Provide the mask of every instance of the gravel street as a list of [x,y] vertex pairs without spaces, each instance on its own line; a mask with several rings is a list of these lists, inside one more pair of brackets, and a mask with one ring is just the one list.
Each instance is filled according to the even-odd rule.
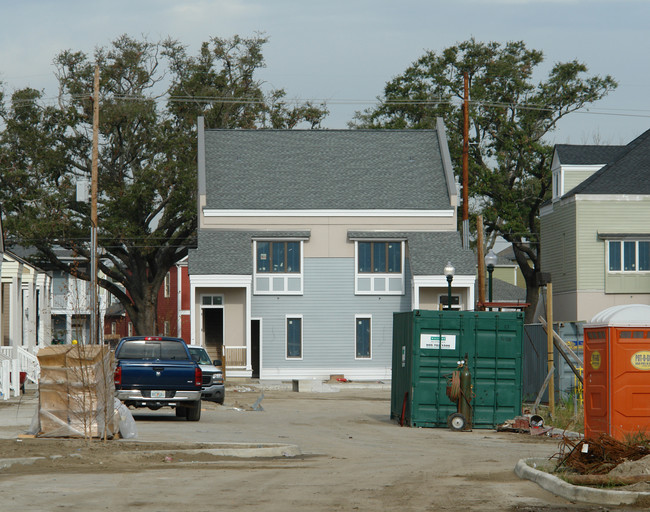
[[[105,448],[95,439],[88,450],[83,441],[16,438],[28,428],[38,403],[34,396],[0,404],[0,437],[5,446],[3,458],[42,454],[32,466],[13,466],[3,469],[0,484],[0,507],[3,512],[18,511],[177,510],[208,511],[236,509],[240,511],[334,510],[375,511],[513,510],[522,511],[592,510],[582,505],[573,505],[514,475],[513,469],[519,458],[552,456],[558,449],[558,440],[485,430],[454,432],[444,429],[403,428],[390,420],[390,390],[385,386],[358,388],[339,386],[340,392],[300,393],[285,389],[260,389],[244,385],[228,388],[224,406],[204,402],[201,422],[189,422],[176,418],[172,410],[134,410],[138,433],[137,440],[109,440]],[[249,458],[183,455],[178,443],[185,443],[190,447],[197,443],[284,443],[298,446],[303,455],[295,457]],[[164,452],[124,451],[138,443],[154,443]],[[251,410],[257,401],[261,410]]]

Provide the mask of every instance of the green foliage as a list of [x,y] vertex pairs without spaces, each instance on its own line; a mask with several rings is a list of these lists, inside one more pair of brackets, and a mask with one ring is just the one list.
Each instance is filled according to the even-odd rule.
[[528,49],[523,42],[483,43],[471,39],[436,53],[429,50],[402,73],[386,84],[380,106],[357,113],[351,126],[362,128],[435,128],[436,118],[441,117],[445,122],[451,155],[458,172],[462,161],[464,73],[469,77],[469,195],[473,203],[472,216],[483,215],[486,236],[493,238],[499,235],[512,244],[519,265],[527,282],[527,301],[532,303],[526,314],[526,322],[532,321],[538,294],[535,274],[540,271],[539,222],[538,214],[540,205],[550,198],[552,147],[543,140],[562,117],[600,99],[617,86],[612,77],[585,76],[587,69],[585,65],[576,61],[555,64],[545,79],[535,84],[533,78],[535,70],[543,61],[542,51]]
[[[93,57],[71,50],[60,52],[54,60],[60,93],[56,105],[47,105],[42,92],[31,89],[17,90],[8,101],[0,95],[0,114],[5,125],[0,137],[0,198],[8,244],[37,248],[36,264],[45,262],[70,273],[74,269],[59,257],[56,247],[64,247],[89,260],[90,205],[75,201],[77,180],[90,180],[92,160],[93,84],[95,64],[100,68],[99,168],[98,173],[98,243],[103,254],[98,268],[107,277],[98,283],[120,300],[132,319],[137,333],[150,333],[155,321],[157,293],[170,266],[185,256],[196,239],[196,159],[196,118],[203,115],[209,128],[293,127],[303,122],[317,128],[328,110],[308,104],[288,108],[282,91],[271,91],[267,98],[254,74],[265,65],[262,53],[265,37],[221,39],[216,37],[203,44],[197,56],[188,56],[185,47],[175,40],[152,42],[123,35],[107,47],[97,48]],[[88,280],[90,276],[81,270],[74,275]]]

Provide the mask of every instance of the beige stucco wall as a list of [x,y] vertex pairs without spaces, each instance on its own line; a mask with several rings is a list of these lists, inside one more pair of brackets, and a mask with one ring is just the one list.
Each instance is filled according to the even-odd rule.
[[[439,310],[439,299],[441,295],[448,295],[448,289],[443,287],[432,287],[430,288],[419,288],[419,299],[420,305],[419,309],[428,310]],[[473,307],[468,307],[467,301],[468,301],[466,289],[455,289],[452,284],[452,295],[456,295],[460,296],[461,306],[463,310],[473,309]]]
[[200,313],[196,315],[194,329],[196,333],[201,333],[201,340],[197,339],[197,343],[204,344],[204,336],[202,327],[203,317],[201,303],[201,297],[204,295],[223,295],[224,323],[224,344],[228,346],[246,346],[246,324],[245,320],[246,306],[246,293],[244,288],[197,288],[195,296],[195,310]]

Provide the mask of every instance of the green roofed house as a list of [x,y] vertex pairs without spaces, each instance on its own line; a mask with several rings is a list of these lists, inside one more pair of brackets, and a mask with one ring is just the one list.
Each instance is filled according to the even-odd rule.
[[552,167],[553,185],[553,199],[540,209],[543,262],[542,271],[550,273],[553,285],[553,314],[556,321],[588,321],[597,313],[611,306],[626,304],[650,304],[650,130],[628,144],[620,146],[556,145]]
[[447,299],[447,281],[442,272],[448,261],[456,268],[452,292],[453,308],[474,310],[475,261],[471,252],[461,248],[461,238],[456,229],[458,196],[442,121],[432,130],[205,130],[202,117],[198,123],[198,247],[189,253],[191,343],[203,345],[213,354],[225,352],[228,375],[266,379],[325,379],[338,374],[354,380],[391,379],[392,313],[420,309],[438,309]]

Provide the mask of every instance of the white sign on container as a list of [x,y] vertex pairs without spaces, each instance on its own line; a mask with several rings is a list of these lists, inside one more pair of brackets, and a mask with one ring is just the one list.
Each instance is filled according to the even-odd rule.
[[450,334],[421,334],[420,341],[420,349],[431,349],[454,350],[456,347],[456,335]]

